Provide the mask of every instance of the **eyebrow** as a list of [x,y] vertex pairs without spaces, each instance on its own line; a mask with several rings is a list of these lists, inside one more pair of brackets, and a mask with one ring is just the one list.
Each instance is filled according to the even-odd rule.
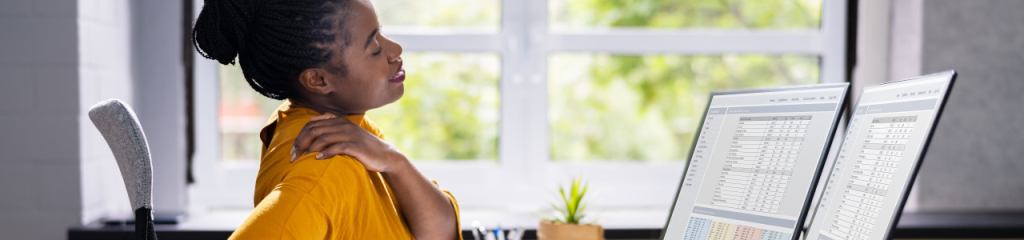
[[364,52],[368,46],[369,43],[373,40],[375,36],[378,32],[379,28],[375,28],[370,34],[366,40],[365,44],[364,45]]

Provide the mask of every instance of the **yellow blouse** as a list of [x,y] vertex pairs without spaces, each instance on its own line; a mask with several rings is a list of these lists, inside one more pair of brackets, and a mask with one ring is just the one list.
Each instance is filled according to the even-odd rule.
[[[294,139],[302,128],[311,118],[321,114],[311,109],[294,105],[285,100],[260,134],[263,146],[260,168],[257,176],[254,198],[255,209],[242,225],[233,234],[230,239],[414,239],[402,215],[400,206],[384,178],[380,173],[366,170],[360,162],[348,156],[336,156],[326,160],[315,160],[315,152],[300,157],[293,163],[289,162],[291,149]],[[383,135],[373,122],[361,115],[352,115],[345,118],[383,139]],[[456,201],[449,191],[443,190],[448,197],[457,216],[459,211]],[[459,232],[458,219],[455,231]]]

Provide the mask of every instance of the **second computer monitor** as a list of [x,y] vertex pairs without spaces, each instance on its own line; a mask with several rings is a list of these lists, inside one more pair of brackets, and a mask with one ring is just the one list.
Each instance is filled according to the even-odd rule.
[[722,239],[781,240],[794,239],[809,205],[811,193],[823,164],[826,151],[836,127],[848,87],[845,83],[797,87],[719,92],[713,93],[691,152],[691,157],[677,193],[662,239],[687,240]]
[[822,178],[828,178],[808,232],[807,240],[856,240],[891,239],[890,231],[894,228],[908,195],[935,125],[956,75],[952,70],[911,79],[874,85],[865,87],[851,118],[846,135],[830,173]]

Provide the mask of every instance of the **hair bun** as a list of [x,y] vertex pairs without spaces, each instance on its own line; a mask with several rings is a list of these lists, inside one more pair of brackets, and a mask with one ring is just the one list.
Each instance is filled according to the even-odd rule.
[[[297,96],[293,85],[302,71],[311,68],[323,67],[331,58],[331,51],[328,47],[335,43],[337,38],[346,42],[340,46],[348,45],[348,32],[345,27],[348,0],[206,0],[193,28],[193,43],[197,50],[203,57],[215,60],[223,64],[237,63],[250,87],[264,96],[278,100]],[[347,67],[334,67],[343,76]]]
[[193,27],[193,44],[202,57],[215,60],[223,64],[232,64],[238,54],[245,46],[245,41],[254,13],[254,6],[257,1],[251,0],[205,0],[204,5]]

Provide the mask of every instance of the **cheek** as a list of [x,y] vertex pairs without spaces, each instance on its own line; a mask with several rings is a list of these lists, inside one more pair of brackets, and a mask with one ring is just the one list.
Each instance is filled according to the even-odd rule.
[[343,78],[343,82],[340,86],[339,92],[342,93],[339,100],[347,103],[354,108],[359,108],[372,109],[393,102],[402,96],[404,92],[402,84],[395,84],[388,81],[388,79],[393,73],[389,72],[390,68],[386,61],[381,58],[372,58],[370,59],[349,59],[347,66],[349,70],[348,75]]
[[361,79],[360,80],[361,89],[364,89],[362,101],[369,108],[376,108],[393,102],[399,99],[404,94],[404,84],[400,84],[389,82],[386,77],[382,77],[378,74],[366,74],[371,75]]
[[365,85],[371,84],[377,84],[374,82],[386,81],[392,75],[388,73],[389,65],[383,61],[379,61],[371,59],[360,59],[349,62],[348,66],[351,77],[357,79]]
[[376,107],[389,96],[391,91],[388,89],[387,82],[383,80],[375,73],[366,68],[362,68],[362,72],[351,72],[344,85],[345,98],[350,102],[363,107]]

